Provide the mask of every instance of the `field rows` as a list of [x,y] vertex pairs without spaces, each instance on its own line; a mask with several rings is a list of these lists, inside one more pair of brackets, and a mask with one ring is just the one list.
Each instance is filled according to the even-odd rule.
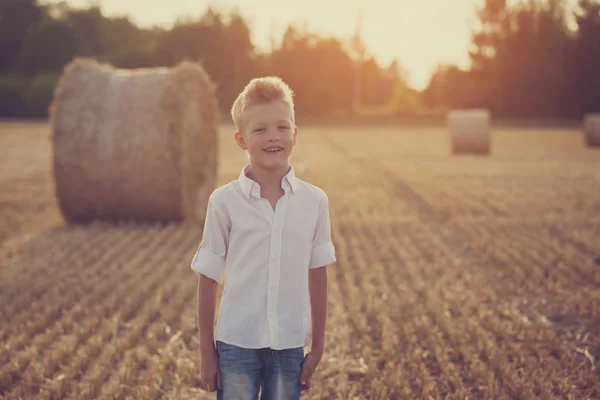
[[[329,269],[329,308],[325,355],[317,371],[312,388],[302,396],[308,399],[531,399],[536,398],[583,399],[600,398],[600,261],[599,194],[594,189],[598,155],[582,150],[557,132],[547,146],[530,157],[510,140],[500,136],[498,155],[491,159],[465,158],[456,161],[445,155],[444,141],[431,143],[429,136],[415,137],[386,133],[400,154],[395,157],[390,146],[380,146],[384,133],[374,132],[369,141],[360,133],[341,134],[317,129],[304,131],[295,158],[306,166],[299,176],[325,189],[330,199],[333,237],[339,261]],[[202,233],[198,226],[109,224],[98,223],[88,227],[53,226],[34,237],[0,273],[0,399],[36,398],[45,399],[138,398],[198,399],[215,398],[199,389],[198,348],[195,312],[196,277],[188,266]],[[227,137],[224,148],[222,183],[237,176],[244,161]],[[547,172],[534,168],[533,159],[548,166],[552,157],[564,162]],[[523,137],[523,143],[536,144],[537,134]],[[373,157],[360,156],[358,147]]]
[[[527,398],[534,395],[566,398],[589,391],[597,378],[583,360],[574,359],[543,315],[527,317],[520,308],[523,304],[510,304],[497,297],[497,291],[480,276],[462,268],[449,249],[432,241],[423,230],[411,225],[389,224],[385,230],[378,225],[335,224],[334,234],[339,253],[339,263],[332,269],[330,283],[331,316],[326,358],[322,363],[314,392],[315,398],[350,397],[354,394],[370,394],[375,398],[412,398],[422,393],[438,398],[463,398],[469,394],[477,398],[513,398],[519,394]],[[89,231],[64,232],[60,235],[87,238],[104,257],[91,251],[80,253],[83,265],[66,258],[53,261],[78,279],[77,283],[55,278],[57,286],[47,289],[43,297],[53,302],[35,302],[29,307],[5,307],[5,316],[15,324],[5,328],[2,358],[8,357],[8,368],[3,368],[0,379],[6,398],[37,395],[41,398],[94,398],[99,395],[113,396],[187,393],[198,384],[193,349],[196,344],[193,313],[194,287],[180,254],[191,252],[197,231],[168,227],[144,230],[100,228]],[[34,298],[40,287],[19,293],[21,297]],[[597,333],[584,339],[590,343],[598,339]],[[150,251],[159,240],[161,244],[159,252]],[[369,247],[372,242],[381,244],[376,252]],[[29,261],[35,266],[35,252]],[[389,237],[399,238],[393,242],[385,241]],[[26,271],[19,279],[28,279]]]
[[[370,140],[359,145],[360,135],[346,135],[342,132],[322,134],[323,141],[334,151],[344,156],[338,160],[345,167],[350,162],[369,172],[363,179],[381,181],[388,191],[393,190],[394,180],[401,180],[424,201],[431,211],[444,218],[462,218],[487,217],[500,218],[513,216],[526,217],[533,215],[540,217],[550,217],[554,214],[569,220],[583,216],[600,221],[600,177],[600,152],[576,147],[577,151],[564,151],[574,147],[574,134],[558,133],[552,142],[562,143],[562,148],[549,145],[543,152],[532,146],[525,155],[518,157],[512,153],[504,154],[508,149],[501,147],[488,157],[450,157],[445,153],[444,136],[429,134],[414,138],[409,135],[372,134],[374,142],[391,141],[392,145],[369,147]],[[517,138],[526,141],[528,135],[523,134]],[[436,138],[439,143],[431,143]],[[393,151],[397,154],[386,154]]]
[[[6,288],[15,291],[14,298],[29,300],[28,304],[17,300],[3,307],[4,318],[12,323],[2,327],[3,349],[1,357],[10,364],[0,372],[0,380],[5,396],[29,398],[36,394],[43,398],[94,398],[101,395],[121,397],[135,388],[145,396],[160,392],[162,381],[173,383],[176,379],[185,379],[181,384],[197,386],[194,358],[185,363],[174,356],[187,351],[194,337],[193,312],[187,316],[187,325],[182,309],[192,310],[195,294],[191,288],[181,291],[182,283],[190,281],[181,255],[188,255],[198,238],[198,232],[186,230],[175,226],[142,228],[128,227],[116,228],[100,226],[96,228],[59,231],[53,237],[54,244],[67,243],[49,260],[39,256],[47,243],[42,242],[22,259],[28,265],[15,274],[13,282],[35,282],[27,287]],[[181,364],[181,369],[173,370],[172,378],[165,378],[171,364]],[[48,271],[49,266],[56,269],[56,275]]]
[[[450,288],[436,285],[436,278],[450,274],[449,284],[460,285],[460,295],[468,294],[473,297],[462,300],[457,310],[464,310],[470,302],[475,313],[466,317],[480,323],[485,312],[482,300],[493,301],[488,320],[501,329],[485,326],[484,331],[473,324],[474,332],[492,331],[499,338],[516,329],[526,329],[533,342],[527,340],[517,352],[526,351],[542,362],[538,365],[523,364],[529,370],[550,368],[544,348],[553,348],[552,358],[558,357],[568,364],[579,363],[577,369],[588,370],[588,385],[596,386],[592,393],[598,393],[597,378],[594,373],[596,361],[591,354],[600,354],[600,332],[598,328],[600,303],[600,272],[593,254],[600,254],[599,244],[591,239],[598,236],[600,224],[593,224],[595,207],[600,201],[599,195],[588,182],[587,194],[593,207],[577,209],[588,216],[587,224],[576,230],[579,242],[570,242],[564,238],[572,229],[561,230],[563,236],[556,237],[558,230],[544,222],[544,213],[523,213],[524,217],[537,222],[536,227],[528,229],[522,225],[519,211],[512,210],[516,215],[510,224],[505,224],[499,235],[493,218],[474,220],[478,217],[471,211],[451,214],[452,222],[447,224],[448,217],[438,212],[436,207],[450,202],[446,192],[431,197],[431,203],[425,203],[413,186],[404,184],[399,176],[404,166],[402,160],[397,160],[395,169],[382,167],[380,160],[365,160],[350,165],[347,161],[353,150],[343,143],[341,136],[321,135],[321,143],[334,143],[325,161],[315,169],[326,168],[328,163],[344,165],[344,174],[316,174],[310,177],[335,195],[338,188],[363,184],[385,188],[390,198],[403,200],[408,212],[418,216],[426,232],[420,246],[429,250],[437,242],[447,258],[438,263],[422,254],[412,262],[399,264],[395,258],[397,273],[420,268],[431,273],[420,281],[427,288],[425,293],[435,299],[434,286],[445,292],[443,303],[450,308],[455,295]],[[364,249],[364,253],[383,253],[394,239],[398,243],[407,235],[414,239],[416,233],[407,226],[392,233],[385,233],[386,225],[367,223],[350,233],[342,232],[339,237],[351,236],[358,242],[375,244],[372,249]],[[565,398],[582,383],[567,384],[575,365],[558,364],[555,371],[539,374],[538,389],[520,387],[525,398],[541,393],[552,397]],[[369,259],[349,267],[350,271],[370,271],[380,263]],[[497,359],[490,362],[493,372],[501,365],[518,372],[518,364]],[[434,185],[425,173],[420,177],[430,186],[445,189],[453,187],[436,181]],[[519,328],[510,326],[507,322],[497,323],[513,313],[514,322]],[[427,310],[439,319],[444,313],[438,308]],[[404,288],[397,295],[406,301],[410,289]],[[469,334],[469,323],[465,321],[461,328],[461,335]],[[560,394],[555,387],[563,383],[568,390]],[[506,391],[498,392],[508,394],[510,398],[519,397],[518,392]],[[559,221],[568,222],[571,214],[567,211]],[[504,381],[504,377],[492,374],[489,379]],[[361,277],[356,283],[363,289],[365,279]],[[414,247],[415,243],[402,245],[403,250]],[[471,344],[485,339],[476,335]],[[469,276],[468,283],[461,282],[461,276]],[[380,207],[380,215],[386,215],[386,207]],[[396,220],[390,215],[388,227]],[[384,230],[380,240],[375,232]],[[433,396],[446,394],[438,389]],[[506,190],[504,199],[514,194]],[[346,222],[342,215],[335,215],[337,219]],[[422,300],[411,301],[409,308]],[[356,315],[371,315],[361,310]],[[461,325],[461,321],[452,320],[452,324]],[[510,360],[516,355],[504,354]],[[316,138],[312,145],[318,147]],[[402,317],[403,324],[410,323]],[[465,200],[469,194],[461,194]]]

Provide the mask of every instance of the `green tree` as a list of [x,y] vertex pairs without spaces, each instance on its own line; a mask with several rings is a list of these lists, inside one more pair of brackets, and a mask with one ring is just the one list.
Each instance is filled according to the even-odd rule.
[[225,50],[230,50],[222,53],[221,64],[220,86],[222,87],[222,102],[227,113],[238,94],[257,71],[254,66],[254,46],[251,40],[251,36],[250,29],[247,23],[239,12],[235,11],[229,16],[228,21],[224,28],[223,39],[223,46]]
[[574,82],[574,100],[578,106],[579,118],[583,113],[596,112],[600,112],[600,1],[596,0],[580,0],[578,4],[578,9],[575,14],[578,31],[574,42],[570,75]]
[[361,81],[361,104],[377,106],[388,106],[393,93],[405,93],[400,86],[397,61],[386,68],[379,66],[363,47],[358,65],[351,57],[347,39],[321,36],[289,26],[280,43],[270,53],[259,53],[252,43],[249,24],[237,10],[226,15],[210,7],[199,19],[180,19],[170,28],[141,29],[127,17],[106,17],[100,7],[74,8],[64,1],[42,6],[34,0],[5,0],[0,3],[0,108],[0,115],[19,115],[44,116],[56,77],[74,56],[86,56],[123,68],[138,68],[158,66],[171,66],[183,60],[200,61],[216,84],[218,97],[222,110],[228,112],[235,97],[253,76],[279,75],[293,87],[298,112],[305,115],[326,116],[335,113],[348,113],[352,110],[353,88],[356,77]]
[[64,20],[49,18],[45,18],[43,21],[37,24],[30,29],[27,34],[24,42],[18,54],[15,65],[19,73],[32,76],[39,71],[60,71],[66,63],[70,62],[75,55],[79,53],[79,41],[76,33],[70,25]]
[[458,108],[468,108],[476,105],[474,93],[475,87],[471,72],[462,70],[454,65],[440,64],[434,72],[426,88],[422,94],[422,99],[424,104],[431,108],[441,108],[445,107]]
[[[478,11],[479,27],[473,31],[473,42],[470,51],[472,66],[467,79],[447,80],[448,84],[454,86],[444,91],[461,97],[454,100],[447,99],[455,106],[476,105],[490,108],[495,116],[530,117],[534,118],[571,115],[573,110],[570,79],[568,75],[571,39],[566,24],[565,0],[522,1],[509,7],[505,0],[486,0]],[[459,90],[457,81],[466,86],[468,90]]]
[[10,71],[14,66],[13,62],[21,50],[31,27],[41,22],[44,17],[45,13],[43,8],[39,7],[36,0],[2,0],[0,3],[0,73]]
[[288,26],[279,45],[272,52],[270,56],[269,73],[278,75],[292,86],[296,94],[296,107],[300,115],[313,116],[322,116],[333,113],[347,113],[351,111],[352,103],[352,86],[353,72],[352,63],[340,40],[333,38],[320,38],[309,32]]
[[[104,28],[107,18],[102,13],[99,7],[95,6],[85,9],[81,9],[65,8],[60,18],[68,24],[77,35],[79,43],[79,48],[78,55],[83,56],[100,56],[104,54],[106,50],[106,46],[103,42],[105,30]],[[126,39],[125,35],[120,39]]]
[[163,65],[169,65],[169,60],[161,50],[162,41],[167,33],[164,29],[160,28],[146,29],[141,29],[137,26],[127,17],[114,17],[116,18],[104,19],[101,32],[103,52],[99,58],[111,64],[121,68],[141,68],[158,66]]
[[205,14],[198,20],[179,20],[170,31],[164,35],[161,46],[161,51],[168,64],[173,64],[185,59],[201,62],[217,86],[217,94],[220,101],[220,105],[223,110],[228,110],[235,97],[251,75],[253,62],[252,58],[254,48],[250,36],[250,30],[247,24],[240,14],[234,11],[229,17],[209,8]]

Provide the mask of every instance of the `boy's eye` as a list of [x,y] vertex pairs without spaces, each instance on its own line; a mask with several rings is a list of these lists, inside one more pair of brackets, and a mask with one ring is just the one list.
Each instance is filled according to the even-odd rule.
[[278,128],[283,129],[289,129],[289,127],[287,126],[281,126]]
[[266,129],[264,128],[260,127],[262,128],[258,128],[253,131],[257,132],[263,131]]

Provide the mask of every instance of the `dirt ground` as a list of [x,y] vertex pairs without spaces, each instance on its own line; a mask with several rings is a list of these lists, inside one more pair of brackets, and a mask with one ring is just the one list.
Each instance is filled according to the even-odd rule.
[[[300,130],[298,145],[291,157],[298,176],[326,190],[330,200],[333,237],[339,262],[329,267],[328,318],[325,353],[314,378],[313,387],[302,395],[307,399],[600,399],[600,149],[586,148],[578,129],[503,129],[494,131],[490,156],[452,156],[446,129],[438,127],[312,127]],[[62,218],[54,192],[50,130],[46,123],[0,123],[0,399],[166,398],[170,399],[215,398],[200,389],[195,314],[196,278],[189,265],[202,234],[202,226],[97,222],[86,226],[68,225]],[[220,184],[236,179],[247,158],[234,144],[230,126],[221,126]]]

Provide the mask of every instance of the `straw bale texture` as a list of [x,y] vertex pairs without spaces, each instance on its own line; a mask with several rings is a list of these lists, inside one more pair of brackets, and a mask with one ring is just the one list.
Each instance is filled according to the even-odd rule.
[[491,119],[489,110],[481,109],[468,109],[466,110],[453,110],[448,115],[447,121],[450,132],[451,148],[453,154],[464,154],[468,153],[475,154],[489,154],[491,145],[491,125],[490,121]]
[[585,115],[584,120],[584,136],[586,145],[590,147],[600,147],[600,113],[591,113]]
[[172,68],[154,68],[130,70],[119,69],[87,59],[76,59],[66,66],[55,90],[53,103],[50,108],[53,152],[53,165],[57,197],[63,214],[70,223],[84,223],[98,219],[113,220],[162,221],[203,220],[208,197],[216,186],[218,174],[218,108],[212,80],[200,65],[186,61]]

